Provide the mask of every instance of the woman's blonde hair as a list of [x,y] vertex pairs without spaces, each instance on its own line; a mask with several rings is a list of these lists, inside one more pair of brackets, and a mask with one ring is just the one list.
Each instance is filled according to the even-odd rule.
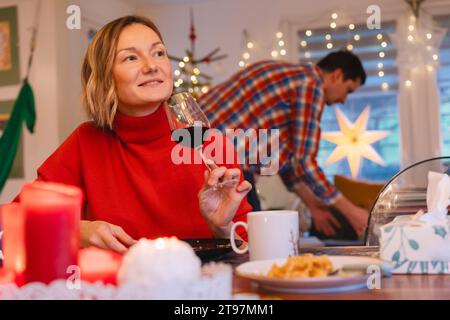
[[113,75],[113,69],[119,37],[122,31],[128,26],[134,24],[141,24],[147,26],[155,32],[163,43],[162,36],[154,23],[147,18],[139,16],[125,16],[109,23],[97,32],[89,46],[86,53],[82,68],[82,96],[83,104],[88,114],[100,128],[107,129],[112,129],[115,115],[117,111],[118,101]]

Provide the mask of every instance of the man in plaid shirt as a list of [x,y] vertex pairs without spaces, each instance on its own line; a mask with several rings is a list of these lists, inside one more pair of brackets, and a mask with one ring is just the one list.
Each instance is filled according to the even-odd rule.
[[[354,205],[340,193],[335,188],[327,179],[316,160],[321,134],[320,121],[325,104],[345,103],[348,94],[354,91],[366,81],[366,74],[359,58],[348,51],[337,51],[330,54],[318,62],[316,66],[301,66],[279,61],[265,61],[253,64],[236,74],[201,97],[199,101],[210,121],[212,126],[224,132],[228,129],[279,129],[279,174],[289,190],[297,193],[311,211],[314,228],[321,233],[328,236],[333,236],[341,224],[330,212],[330,206],[337,208],[345,217],[360,237],[363,233],[367,222],[368,212]],[[255,168],[243,165],[247,180],[254,183]],[[255,192],[252,199],[248,198],[255,211],[261,209]]]

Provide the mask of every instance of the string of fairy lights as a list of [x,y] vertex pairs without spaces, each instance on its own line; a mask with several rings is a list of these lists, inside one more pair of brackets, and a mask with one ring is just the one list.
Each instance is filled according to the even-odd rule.
[[279,58],[283,57],[287,55],[287,51],[285,48],[286,43],[285,42],[283,33],[279,31],[279,32],[276,33],[276,47],[271,53],[272,58],[276,59]]
[[[317,45],[324,45],[323,49],[332,50],[337,48],[336,44],[346,34],[346,49],[350,51],[360,48],[364,49],[373,33],[364,33],[366,26],[358,26],[353,23],[344,23],[345,18],[340,21],[338,12],[333,12],[330,16],[329,30],[325,33],[321,28],[320,35],[324,39],[318,39],[311,29],[305,30],[304,35],[299,44],[303,58],[307,61],[312,59],[314,50],[324,51]],[[208,92],[211,77],[202,73],[199,68],[200,64],[209,63],[223,59],[226,55],[217,56],[219,47],[201,59],[194,58],[196,37],[192,11],[191,13],[191,48],[184,57],[170,57],[178,63],[178,68],[174,71],[175,81],[175,90],[188,90],[194,94],[199,95]],[[429,59],[438,63],[439,57],[436,47],[433,43],[433,29],[427,30],[422,27],[419,32],[415,16],[411,15],[408,27],[407,41],[425,48],[429,51]],[[389,46],[388,39],[381,32],[376,34],[376,42],[378,61],[376,65],[376,75],[382,79],[381,88],[384,92],[390,89],[390,85],[386,77],[389,73],[386,69],[387,63],[386,59]],[[243,30],[241,58],[238,63],[239,68],[244,68],[248,66],[256,48],[261,51],[256,42],[251,39],[247,30]],[[269,55],[274,59],[283,59],[288,55],[284,33],[278,30],[274,35]],[[407,89],[414,85],[410,79],[406,79],[403,84]],[[435,70],[433,64],[429,63],[426,68],[431,72]]]
[[[240,62],[239,60],[238,65],[241,69],[247,67],[251,60],[252,52],[255,48],[255,42],[251,41],[248,32],[244,28],[243,35],[243,39],[242,48],[243,46]],[[286,42],[284,38],[284,34],[279,30],[275,35],[275,43],[272,47],[271,56],[274,59],[282,59],[287,55]]]
[[[338,34],[342,34],[343,31],[347,33],[346,41],[347,39],[346,49],[352,51],[359,47],[361,48],[365,45],[361,44],[363,38],[367,41],[371,35],[363,35],[365,25],[359,27],[359,32],[357,25],[353,23],[339,23],[339,15],[336,11],[330,14],[331,19],[329,25],[330,30],[324,34],[324,42],[323,40],[324,49],[329,50],[336,49],[336,43],[340,39],[333,39]],[[375,35],[376,39],[376,53],[379,61],[376,64],[376,75],[382,79],[381,88],[384,92],[390,89],[390,85],[386,77],[388,73],[386,69],[386,60],[390,45],[388,38],[381,31]],[[243,33],[242,55],[238,64],[240,68],[245,68],[250,62],[252,55],[252,51],[256,45],[250,38],[248,33],[245,29]],[[282,59],[287,55],[286,42],[282,32],[278,31],[275,35],[275,44],[270,54],[273,59]],[[310,45],[313,41],[314,31],[310,29],[304,31],[304,35],[299,43],[303,56],[306,60],[310,60],[312,56]],[[410,23],[408,27],[409,33],[407,36],[409,42],[419,41],[420,34],[414,33],[416,29],[415,22],[415,17],[411,16]],[[426,40],[430,40],[434,37],[431,31],[424,34],[425,39],[420,39],[420,41]],[[412,81],[408,79],[404,84],[407,88],[412,87]],[[433,53],[432,58],[436,62],[439,58],[437,53]],[[428,44],[427,50],[432,51],[432,46]],[[430,64],[428,68],[431,72],[434,68]]]
[[[432,45],[433,37],[433,32],[430,30],[428,30],[422,26],[419,31],[418,22],[415,16],[411,15],[409,19],[408,32],[407,39],[410,44],[415,45],[417,44],[421,46],[425,46],[428,53],[431,57],[432,61],[438,62],[439,56],[436,51],[436,47]],[[404,83],[405,88],[410,88],[413,86],[413,82],[408,78]],[[428,64],[426,69],[430,72],[434,71],[434,67],[432,64]]]
[[254,48],[254,44],[253,42],[249,40],[249,35],[247,31],[247,30],[244,29],[243,34],[243,44],[245,47],[242,54],[242,58],[239,62],[239,66],[240,68],[244,68],[248,66],[251,57],[251,53],[250,53]]
[[[245,29],[243,32],[243,47],[241,59],[238,64],[240,68],[245,68],[249,64],[251,57],[251,50],[255,47],[255,43],[250,38],[248,33]],[[286,42],[284,38],[284,34],[279,30],[275,35],[275,44],[270,54],[273,59],[282,59],[287,55]],[[335,48],[335,44],[333,42],[333,34],[338,28],[339,20],[338,22],[339,15],[335,11],[331,15],[331,20],[329,24],[330,30],[324,36],[324,45],[327,50],[331,50]],[[361,35],[357,32],[355,23],[351,23],[346,26],[348,32],[353,34],[347,38],[347,50],[352,51],[361,39]],[[303,55],[306,60],[312,59],[312,55],[309,49],[309,41],[313,36],[313,30],[309,29],[305,31],[305,36],[300,42],[300,47],[303,52]],[[384,34],[378,33],[376,37],[379,43],[379,48],[378,55],[380,59],[384,59],[386,55],[385,50],[387,48],[388,44],[383,35]],[[384,64],[381,60],[377,65],[378,69],[377,74],[382,79],[385,75]],[[384,90],[389,90],[389,84],[385,80],[380,87]]]
[[[377,76],[381,78],[385,78],[385,65],[384,60],[386,56],[386,51],[388,44],[382,33],[378,33],[376,36],[378,50],[377,55],[380,60],[377,64]],[[353,23],[345,24],[338,33],[342,33],[344,27],[347,34],[346,40],[347,40],[346,50],[353,51],[361,41],[362,37],[355,24]],[[324,45],[327,50],[331,50],[336,47],[333,41],[333,32],[337,30],[339,22],[338,20],[339,16],[335,11],[331,15],[331,20],[329,25],[330,31],[324,35]],[[305,31],[305,36],[300,42],[300,46],[304,52],[303,54],[305,59],[311,59],[311,53],[308,49],[309,44],[308,41],[313,35],[313,31],[309,29]],[[389,84],[387,81],[383,81],[380,88],[385,91],[389,89]]]

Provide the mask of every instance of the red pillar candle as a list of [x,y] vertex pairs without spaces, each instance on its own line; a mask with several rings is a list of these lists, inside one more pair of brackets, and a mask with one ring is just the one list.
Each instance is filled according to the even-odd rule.
[[79,223],[81,218],[82,192],[79,188],[60,184],[41,182],[36,182],[25,185],[21,193],[20,198],[25,214],[25,223],[24,227],[25,235],[26,266],[24,276],[26,283],[33,282],[42,282],[47,284],[58,279],[67,279],[70,275],[69,266],[77,266],[77,261],[79,245]]
[[21,285],[23,281],[23,275],[25,268],[25,263],[24,230],[24,214],[22,205],[15,203],[3,206],[0,208],[2,219],[3,232],[2,243],[3,248],[2,248],[4,259],[4,263],[3,267],[5,272],[13,274],[18,285]]

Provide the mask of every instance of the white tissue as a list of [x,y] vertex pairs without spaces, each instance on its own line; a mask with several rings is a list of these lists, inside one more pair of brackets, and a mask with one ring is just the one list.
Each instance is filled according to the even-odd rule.
[[428,212],[424,214],[419,219],[430,224],[447,224],[447,209],[450,203],[450,178],[447,174],[443,174],[435,172],[428,172],[427,205]]

